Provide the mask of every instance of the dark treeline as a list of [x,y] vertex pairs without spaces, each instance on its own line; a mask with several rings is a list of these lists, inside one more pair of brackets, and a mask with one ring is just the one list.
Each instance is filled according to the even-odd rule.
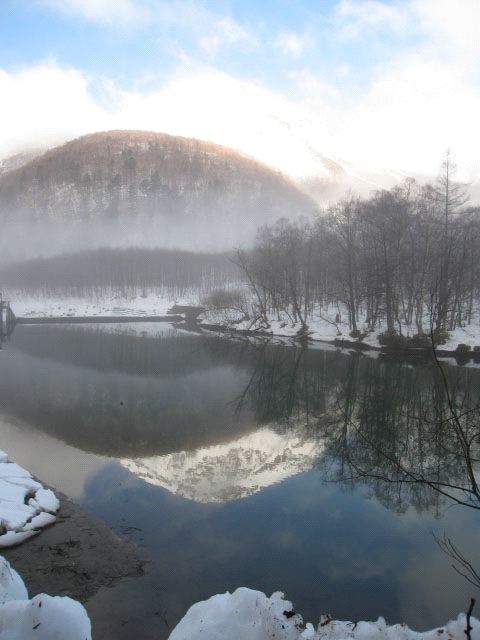
[[243,271],[255,300],[255,316],[251,321],[287,317],[306,328],[311,320],[332,306],[339,313],[347,313],[352,336],[359,337],[363,328],[371,330],[383,324],[390,335],[401,334],[404,330],[421,335],[430,331],[430,310],[434,310],[434,328],[439,335],[472,322],[480,295],[480,210],[469,205],[465,187],[454,180],[454,164],[447,152],[440,176],[433,185],[421,186],[411,179],[389,190],[376,191],[368,200],[350,197],[332,206],[314,221],[293,222],[282,220],[259,231],[254,249],[250,252],[237,252],[237,262]]
[[100,296],[112,292],[122,295],[141,295],[150,290],[164,290],[181,294],[191,289],[208,291],[239,279],[238,269],[225,254],[198,253],[165,249],[151,249],[135,248],[115,249],[105,248],[48,258],[39,258],[8,266],[0,271],[0,280],[4,289],[31,294],[51,295]]

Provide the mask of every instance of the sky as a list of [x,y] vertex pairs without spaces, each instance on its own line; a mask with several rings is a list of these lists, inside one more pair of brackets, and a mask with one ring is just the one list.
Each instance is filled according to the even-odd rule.
[[480,0],[0,0],[0,159],[23,149],[50,146],[92,131],[122,128],[145,129],[204,139],[234,147],[296,178],[320,174],[325,171],[324,157],[335,159],[352,170],[428,175],[436,175],[446,148],[453,149],[462,179],[480,179],[479,143],[480,85]]

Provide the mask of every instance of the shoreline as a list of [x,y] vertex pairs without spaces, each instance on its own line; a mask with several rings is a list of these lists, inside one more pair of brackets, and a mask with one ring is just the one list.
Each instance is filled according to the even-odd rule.
[[118,536],[102,519],[56,491],[60,504],[56,522],[32,538],[20,545],[2,550],[2,554],[22,577],[31,597],[40,593],[47,593],[52,596],[67,596],[84,603],[103,587],[110,587],[123,578],[143,575],[146,560],[134,543],[125,538]]
[[[354,350],[360,353],[376,353],[383,356],[397,358],[409,361],[432,361],[434,357],[432,348],[414,347],[393,347],[378,345],[347,338],[332,337],[331,339],[315,337],[311,335],[285,334],[259,329],[243,329],[228,324],[200,321],[194,322],[186,320],[183,314],[173,314],[169,315],[129,315],[82,316],[66,315],[48,317],[42,316],[23,317],[17,318],[16,324],[26,326],[30,325],[105,324],[169,323],[176,327],[200,332],[204,331],[226,335],[267,340],[279,340],[286,341],[293,346],[304,347],[319,345],[327,345],[348,350]],[[468,350],[446,349],[441,347],[436,349],[436,356],[440,359],[454,359],[457,365],[461,366],[470,362],[474,365],[480,365],[480,351]]]
[[120,323],[135,323],[148,322],[152,323],[171,322],[180,322],[184,320],[183,316],[174,314],[163,316],[127,316],[123,315],[119,316],[75,316],[71,315],[51,317],[20,317],[16,318],[16,324],[21,325],[67,324],[97,324]]
[[[434,360],[433,348],[403,348],[372,345],[361,341],[336,338],[329,340],[304,336],[283,335],[263,330],[245,329],[240,329],[227,325],[206,323],[200,322],[197,326],[203,330],[225,334],[229,334],[233,337],[263,338],[269,341],[277,339],[287,340],[292,345],[298,347],[306,347],[318,344],[323,344],[345,349],[358,351],[360,353],[367,352],[374,352],[385,356],[401,358],[407,360]],[[454,350],[436,348],[435,351],[438,358],[442,359],[447,358],[456,360],[458,364],[466,364],[469,360],[480,366],[480,352],[471,351],[461,352]]]

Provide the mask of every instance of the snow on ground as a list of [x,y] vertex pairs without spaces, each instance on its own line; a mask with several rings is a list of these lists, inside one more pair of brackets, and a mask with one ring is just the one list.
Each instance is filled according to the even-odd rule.
[[[34,296],[26,297],[23,293],[7,292],[14,312],[18,317],[30,318],[41,317],[63,317],[148,316],[165,316],[174,304],[199,305],[203,295],[200,290],[194,289],[178,295],[165,289],[134,294],[121,293],[110,290],[96,297],[54,297]],[[348,322],[348,313],[345,307],[336,305],[325,309],[316,308],[312,316],[307,321],[311,340],[331,343],[336,340],[355,341],[350,335],[350,328]],[[480,316],[479,311],[471,326],[456,329],[450,333],[450,337],[442,349],[454,351],[458,344],[466,344],[472,347],[480,345]],[[216,324],[241,330],[253,330],[263,328],[257,324],[253,326],[250,321],[239,321],[240,314],[235,311],[207,311],[202,319],[208,324]],[[294,338],[301,329],[301,323],[292,321],[284,312],[279,319],[273,316],[269,318],[270,327],[265,332],[278,337]],[[380,348],[379,336],[386,331],[386,321],[381,321],[374,331],[367,333],[365,318],[360,315],[357,324],[360,331],[367,334],[361,341],[365,345],[375,349]],[[416,327],[402,326],[402,334],[407,336],[416,334]],[[133,329],[138,335],[141,330],[154,336],[160,330],[152,331],[144,326]],[[425,312],[425,326],[428,327],[428,312]]]
[[105,296],[91,297],[68,297],[27,296],[13,292],[4,295],[10,300],[12,309],[17,317],[33,318],[37,317],[122,316],[160,316],[167,315],[167,311],[176,303],[181,304],[198,304],[199,292],[194,290],[178,297],[164,289],[157,292],[150,291],[144,296],[140,294],[136,295],[119,294],[112,291],[106,292]]
[[184,451],[161,456],[120,460],[121,464],[133,473],[148,483],[163,487],[175,494],[200,503],[222,503],[246,497],[303,471],[310,470],[314,465],[323,448],[316,440],[296,430],[280,434],[267,426],[231,442],[198,449],[194,451]]
[[444,346],[442,344],[442,348],[448,350],[455,350],[458,344],[466,344],[473,348],[475,346],[480,345],[480,324],[473,324],[466,327],[458,328],[449,333],[449,338]]
[[[348,322],[348,314],[345,308],[333,306],[328,309],[315,309],[312,317],[308,318],[307,324],[310,338],[315,341],[332,342],[336,340],[351,342],[357,341],[350,336],[350,328]],[[218,324],[240,330],[248,330],[263,329],[266,333],[282,337],[294,338],[301,330],[301,322],[294,322],[285,314],[281,315],[281,319],[274,317],[269,317],[269,329],[264,329],[259,322],[253,327],[251,321],[239,321],[239,312],[223,312],[207,311],[204,317],[204,321],[209,324]],[[454,351],[459,344],[466,344],[472,347],[480,345],[480,317],[476,317],[472,324],[466,327],[458,328],[451,332],[447,343],[440,348]],[[386,321],[381,321],[374,331],[367,332],[366,318],[360,316],[357,325],[359,330],[366,334],[361,343],[375,349],[380,349],[379,336],[387,330]],[[416,327],[402,326],[402,335],[411,336],[417,333]],[[428,329],[428,313],[424,324]]]
[[[273,640],[367,640],[465,640],[467,623],[465,614],[460,614],[457,619],[440,628],[421,633],[413,631],[404,625],[387,626],[384,619],[380,618],[375,622],[342,622],[323,617],[316,630],[311,623],[304,624],[301,615],[294,612],[291,602],[285,600],[282,593],[276,592],[269,598],[261,592],[242,587],[234,592],[216,595],[205,601],[194,604],[171,633],[169,640]],[[471,640],[480,640],[480,624],[478,620],[471,618]]]
[[91,624],[84,607],[79,603],[67,597],[53,597],[43,594],[37,595],[29,601],[27,590],[21,578],[4,558],[0,555],[0,640],[91,640]]
[[28,599],[28,593],[23,581],[19,575],[1,555],[0,558],[0,607],[10,600],[23,600]]
[[6,453],[0,450],[0,549],[19,544],[38,533],[43,528],[54,523],[56,519],[55,515],[59,508],[59,501],[51,490],[43,488],[41,484],[32,478],[30,473],[15,463],[9,461]]

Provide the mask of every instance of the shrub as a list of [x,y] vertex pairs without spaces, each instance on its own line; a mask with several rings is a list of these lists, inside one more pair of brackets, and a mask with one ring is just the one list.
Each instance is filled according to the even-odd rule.
[[466,344],[465,344],[462,343],[457,345],[456,350],[457,353],[467,353],[471,351],[471,346]]
[[209,318],[226,325],[235,325],[245,321],[249,321],[251,316],[248,301],[243,291],[238,289],[217,289],[201,300],[207,312],[212,314]]
[[362,338],[365,338],[367,334],[367,332],[361,332],[359,329],[350,331],[349,336],[354,339],[358,339],[360,341],[364,339]]
[[447,331],[443,329],[439,330],[435,330],[434,333],[434,340],[435,346],[442,345],[446,343],[449,337],[449,335]]
[[419,348],[426,349],[431,348],[431,338],[427,335],[423,333],[418,333],[420,334],[416,334],[410,338],[410,346],[414,348]]
[[379,342],[382,346],[386,346],[395,349],[403,349],[408,347],[409,343],[409,338],[398,333],[394,331],[386,331],[378,337]]

